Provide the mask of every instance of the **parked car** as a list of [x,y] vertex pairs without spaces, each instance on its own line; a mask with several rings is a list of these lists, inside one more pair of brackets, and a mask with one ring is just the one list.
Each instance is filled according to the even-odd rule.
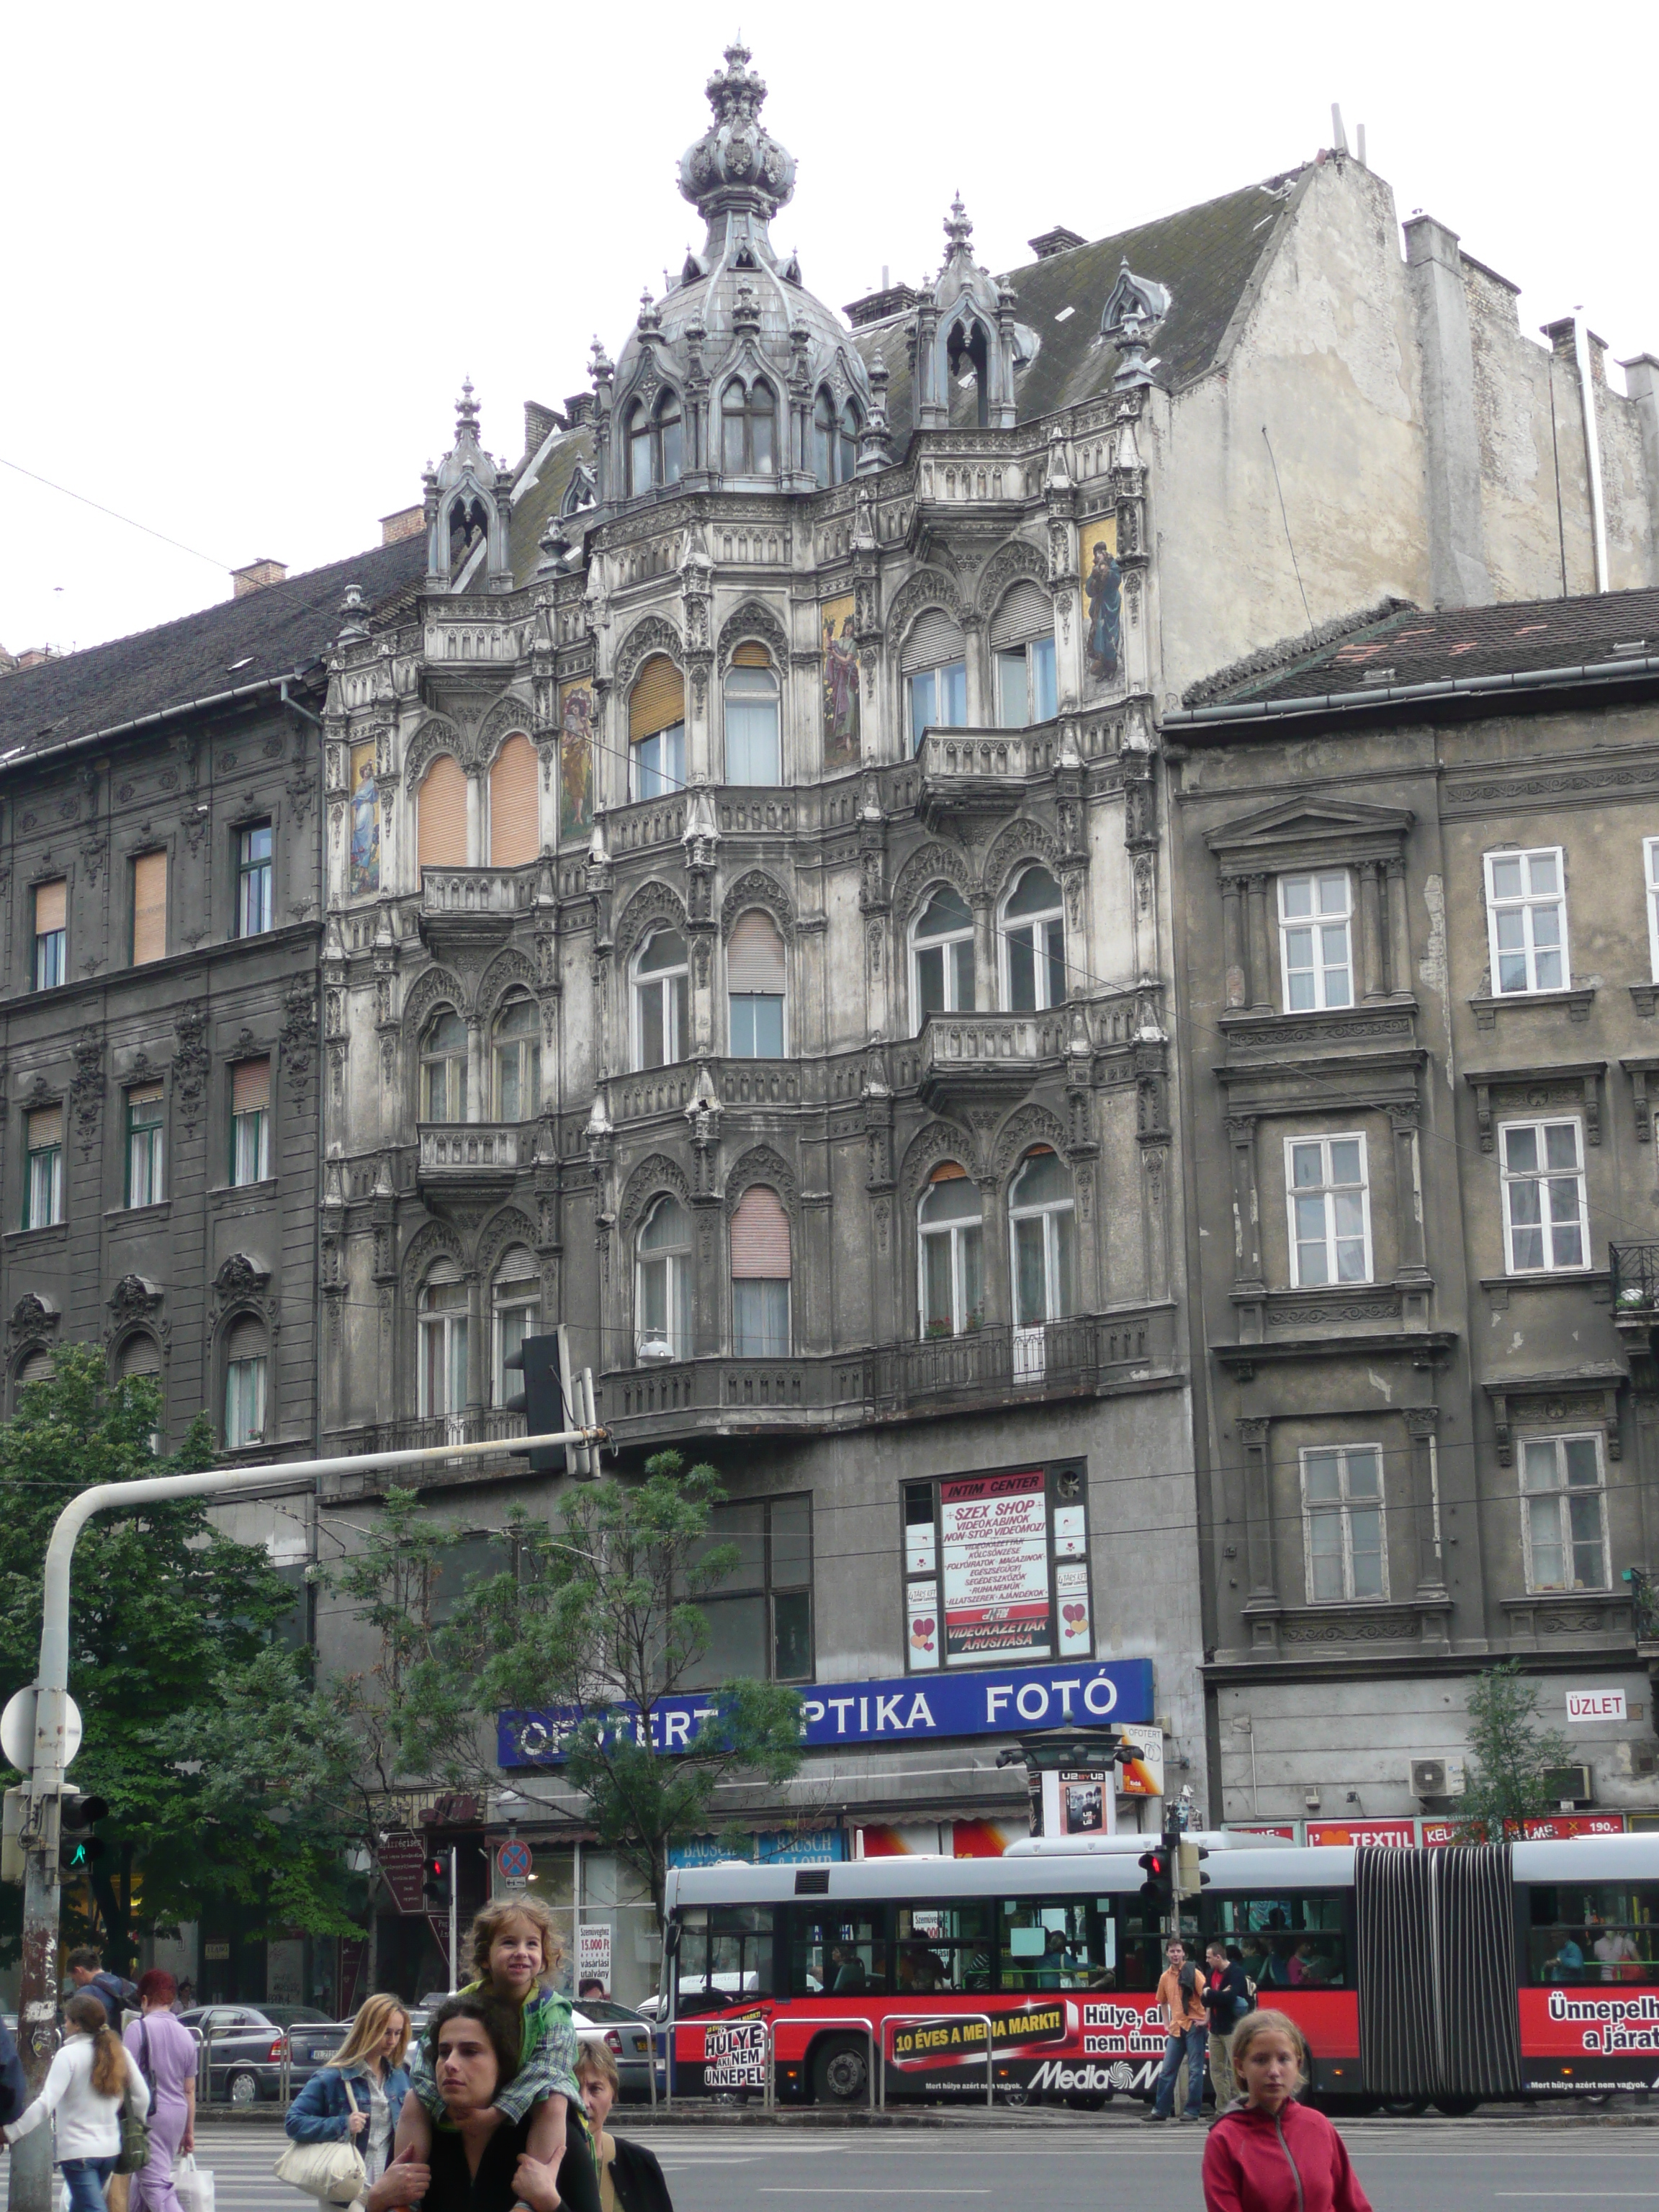
[[209,2048],[209,2101],[243,2106],[283,2095],[283,2065],[285,2041],[290,2032],[317,2025],[332,2030],[333,2040],[309,2040],[303,2059],[297,2049],[291,2054],[287,2089],[290,2097],[343,2040],[344,2030],[327,2022],[325,2014],[313,2008],[272,2001],[257,2007],[244,2003],[222,2003],[190,2008],[179,2017]]
[[589,1996],[574,2008],[574,2019],[580,2039],[605,2044],[617,2065],[621,2100],[649,2100],[653,2098],[652,2071],[656,2067],[658,2094],[664,2090],[663,2068],[653,2057],[654,2041],[652,2023],[641,2011],[611,1999]]

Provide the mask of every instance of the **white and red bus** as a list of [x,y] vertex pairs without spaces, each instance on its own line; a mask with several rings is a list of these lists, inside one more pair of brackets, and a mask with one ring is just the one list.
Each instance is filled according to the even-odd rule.
[[[669,2005],[675,2094],[763,2092],[769,2063],[779,2101],[873,2102],[870,2054],[878,2052],[884,2097],[985,2098],[988,2014],[993,2087],[1000,2097],[1099,2103],[1117,2094],[1149,2096],[1165,2042],[1154,2008],[1164,1938],[1140,1893],[1142,1836],[1018,1844],[1000,1859],[887,1858],[805,1867],[722,1863],[668,1875]],[[1295,2016],[1310,2045],[1314,2094],[1335,2106],[1432,2103],[1451,2113],[1491,2100],[1659,2087],[1659,1836],[1588,1837],[1475,1848],[1239,1848],[1210,1835],[1206,1889],[1184,1909],[1188,1949],[1218,1936],[1239,1954],[1263,2003]]]

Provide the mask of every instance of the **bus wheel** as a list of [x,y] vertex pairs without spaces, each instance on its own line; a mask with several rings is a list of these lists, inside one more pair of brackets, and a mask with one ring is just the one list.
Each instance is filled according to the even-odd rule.
[[1378,2109],[1384,2115],[1394,2118],[1415,2118],[1423,2116],[1428,2110],[1430,2101],[1426,2099],[1394,2099],[1383,2098],[1379,2100]]
[[1480,2100],[1473,2096],[1439,2096],[1433,2100],[1435,2109],[1449,2118],[1468,2117],[1476,2110]]
[[1065,2101],[1068,2109],[1083,2112],[1097,2112],[1104,2110],[1112,2100],[1112,2092],[1077,2093],[1066,2096]]
[[819,2103],[842,2106],[868,2102],[870,2084],[868,2049],[863,2039],[847,2037],[829,2037],[818,2045],[813,2057],[812,2083],[815,2100]]
[[1012,2109],[1025,2109],[1040,2102],[1040,2095],[1020,2084],[998,2087],[995,2092],[996,2102]]

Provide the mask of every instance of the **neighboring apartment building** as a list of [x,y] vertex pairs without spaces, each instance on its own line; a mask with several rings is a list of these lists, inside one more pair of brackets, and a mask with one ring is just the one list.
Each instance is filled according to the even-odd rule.
[[[800,1784],[732,1807],[762,1838],[798,1819],[868,1845],[989,1849],[1024,1803],[986,1739],[907,1719],[935,1687],[1020,1678],[1023,1719],[1053,1714],[1053,1668],[1143,1661],[1142,1718],[1168,1723],[1170,1782],[1207,1796],[1185,1279],[1208,1215],[1188,1219],[1180,1124],[1158,708],[1219,659],[1380,600],[1480,600],[1573,579],[1655,584],[1659,392],[1641,362],[1617,395],[1576,326],[1550,350],[1521,338],[1510,288],[1417,222],[1400,257],[1388,187],[1344,154],[1094,246],[1057,228],[1011,278],[981,267],[958,204],[938,279],[854,303],[850,332],[769,238],[794,162],[757,119],[764,90],[737,46],[708,88],[715,118],[679,170],[707,234],[611,362],[596,341],[590,394],[526,412],[526,456],[511,468],[484,452],[469,389],[449,454],[425,479],[425,575],[406,601],[343,630],[328,689],[322,1387],[327,1448],[511,1436],[501,1364],[526,1329],[568,1321],[628,1466],[670,1443],[722,1468],[744,1565],[714,1606],[710,1680],[738,1668],[794,1681],[847,1732],[813,1752]],[[504,1453],[433,1474],[432,1492],[476,1530],[475,1562],[511,1503],[556,1510],[559,1483],[532,1482]],[[970,1514],[990,1498],[1019,1529],[1002,1557],[975,1547]],[[328,1486],[369,1512],[375,1482]],[[330,1658],[365,1656],[337,1620]]]
[[[1453,1810],[1470,1677],[1497,1656],[1521,1654],[1543,1679],[1542,1711],[1588,1771],[1566,1793],[1601,1808],[1658,1811],[1650,1665],[1659,1655],[1644,1583],[1659,1515],[1659,1380],[1651,1334],[1659,1298],[1659,1211],[1651,1109],[1659,1049],[1659,592],[1651,589],[1438,613],[1400,611],[1324,647],[1199,685],[1163,725],[1171,773],[1181,1054],[1187,1100],[1190,1334],[1198,1425],[1212,1813],[1234,1822],[1370,1820]],[[1567,1690],[1613,1692],[1594,1723],[1568,1722]]]

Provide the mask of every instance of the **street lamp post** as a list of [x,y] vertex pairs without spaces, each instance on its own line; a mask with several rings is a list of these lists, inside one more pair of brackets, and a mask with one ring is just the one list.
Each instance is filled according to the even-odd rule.
[[[194,1497],[224,1495],[293,1478],[395,1469],[428,1462],[502,1453],[501,1440],[471,1443],[198,1473],[92,1486],[76,1496],[58,1516],[46,1551],[40,1668],[35,1686],[33,1760],[24,1786],[20,1841],[25,1854],[22,1944],[18,2044],[31,2095],[38,2093],[52,2057],[58,2006],[58,1954],[61,1892],[59,1849],[67,1720],[70,1569],[78,1534],[95,1514]],[[52,2130],[41,2126],[12,2148],[8,2212],[50,2212],[52,2179]],[[596,1425],[515,1440],[511,1450],[608,1442],[607,1431]]]

